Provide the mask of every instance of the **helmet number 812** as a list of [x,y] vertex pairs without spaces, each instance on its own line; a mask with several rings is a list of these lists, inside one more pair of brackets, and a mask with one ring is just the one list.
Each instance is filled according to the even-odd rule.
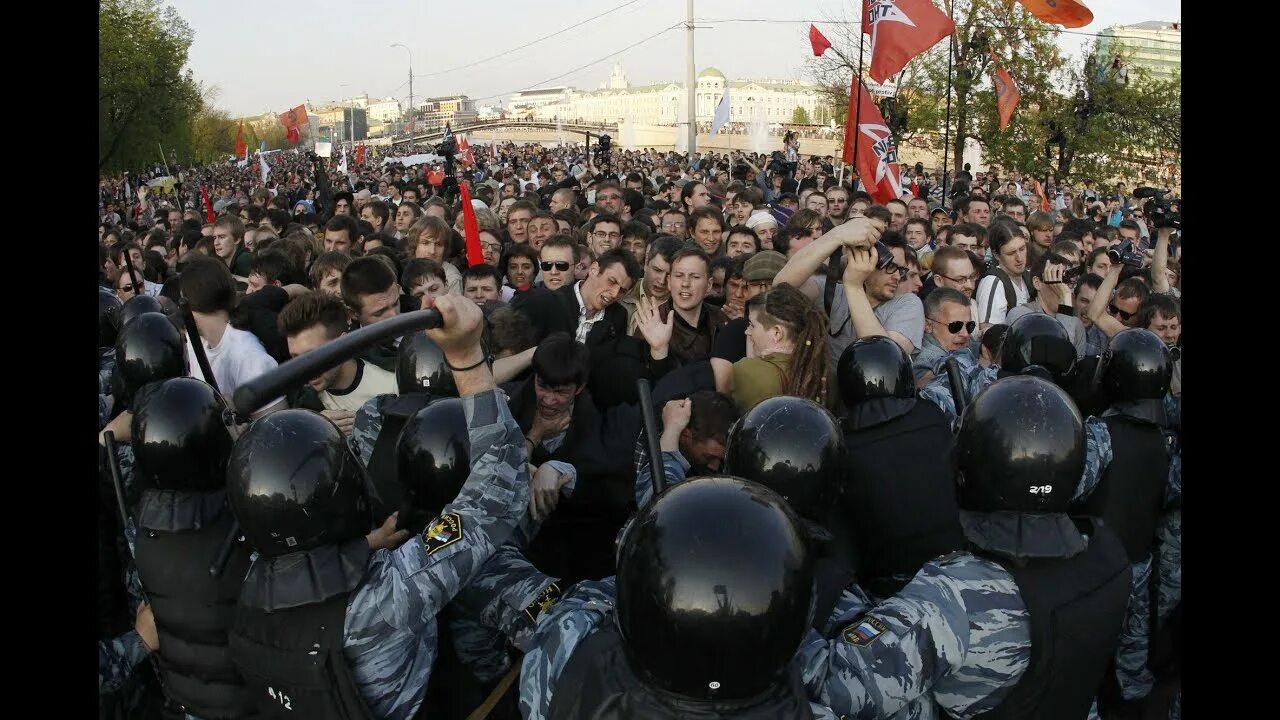
[[1038,486],[1034,485],[1029,487],[1030,494],[1039,494],[1044,495],[1051,494],[1053,490],[1053,485],[1046,485]]

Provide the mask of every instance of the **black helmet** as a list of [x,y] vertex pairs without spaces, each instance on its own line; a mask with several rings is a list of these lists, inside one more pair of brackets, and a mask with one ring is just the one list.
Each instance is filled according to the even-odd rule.
[[123,329],[129,322],[145,313],[159,313],[163,315],[165,311],[160,301],[155,297],[147,295],[139,294],[124,302],[120,310],[119,328]]
[[153,384],[138,394],[137,412],[132,420],[132,445],[135,458],[135,473],[145,487],[168,490],[206,492],[225,489],[227,480],[226,468],[232,445],[232,438],[223,420],[227,405],[222,395],[210,385],[194,378],[180,377]]
[[100,350],[106,350],[114,347],[120,325],[120,319],[119,314],[122,304],[118,297],[108,289],[99,287],[99,314],[98,318],[99,324],[99,342],[98,346]]
[[261,555],[272,557],[338,543],[360,537],[370,532],[372,519],[362,468],[334,423],[311,410],[291,409],[273,413],[255,421],[233,445],[227,471],[228,500],[248,540]]
[[1160,338],[1151,331],[1141,328],[1134,328],[1121,331],[1114,336],[1099,361],[1105,365],[1102,371],[1103,386],[1110,401],[1162,400],[1169,391],[1173,366],[1169,350]]
[[725,473],[747,478],[764,485],[783,496],[800,516],[821,524],[839,491],[844,444],[843,434],[834,418],[823,408],[810,400],[789,396],[778,396],[760,402],[730,428],[726,442]]
[[869,400],[879,398],[899,398],[908,399],[915,396],[915,384],[910,359],[898,344],[888,337],[876,336],[857,340],[842,352],[837,365],[837,377],[842,400],[847,408]]
[[115,345],[116,373],[113,389],[118,401],[128,405],[139,389],[147,383],[184,376],[187,372],[184,342],[180,334],[168,318],[159,313],[143,313],[122,326]]
[[377,488],[388,508],[400,508],[399,527],[419,531],[458,495],[469,474],[470,460],[469,453],[470,445],[468,427],[463,400],[456,398],[441,398],[433,401],[407,421],[399,438],[397,453],[398,467],[396,489]]
[[399,393],[425,392],[437,397],[458,397],[459,395],[452,373],[446,364],[443,352],[435,342],[423,332],[416,332],[402,338],[399,348],[396,372],[396,376]]
[[1065,513],[1082,474],[1086,455],[1082,415],[1067,394],[1054,384],[1036,377],[1018,376],[998,380],[982,391],[965,410],[956,441],[959,476],[959,504],[962,509],[979,512],[1012,511],[1032,513]]
[[1055,317],[1042,313],[1032,313],[1019,318],[1009,325],[1000,353],[1000,369],[1003,376],[1025,374],[1028,370],[1044,378],[1044,374],[1036,372],[1036,368],[1043,368],[1056,384],[1063,386],[1068,385],[1075,368],[1077,356],[1076,349],[1062,326]]
[[735,477],[715,476],[692,479],[671,488],[638,514],[622,542],[617,569],[617,622],[628,656],[638,676],[656,687],[691,699],[717,701],[745,699],[760,694],[783,677],[812,620],[814,595],[813,558],[806,546],[797,518],[784,499],[764,486]]

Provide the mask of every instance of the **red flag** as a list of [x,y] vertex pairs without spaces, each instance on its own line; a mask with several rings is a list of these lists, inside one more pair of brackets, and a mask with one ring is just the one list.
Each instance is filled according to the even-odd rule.
[[1019,0],[1025,9],[1044,22],[1061,25],[1066,28],[1081,28],[1093,22],[1093,14],[1085,5],[1077,0]]
[[365,151],[365,146],[362,144],[357,147],[355,154],[355,163],[358,165],[364,163]]
[[298,129],[296,126],[288,129],[287,134],[287,139],[290,144],[295,145],[300,141],[300,134]]
[[[871,95],[855,76],[852,83],[842,159],[847,163],[852,163],[854,158],[854,143],[857,142],[857,161],[855,169],[863,185],[875,203],[882,204],[902,196],[901,169],[898,160],[897,149],[889,130]],[[854,127],[855,117],[857,121],[856,133]]]
[[484,263],[483,253],[479,237],[478,223],[468,187],[468,183],[460,182],[462,208],[464,223],[464,233],[468,264],[470,268]]
[[456,143],[456,148],[461,157],[464,166],[474,166],[475,162],[474,155],[468,141],[465,136],[459,136]]
[[992,52],[992,58],[995,63],[995,72],[993,78],[993,82],[997,96],[999,120],[999,128],[1002,132],[1009,123],[1012,115],[1021,97],[1020,92],[1007,70],[999,65],[998,58]]
[[828,39],[813,25],[811,24],[809,33],[809,37],[812,47],[813,52],[815,57],[819,57],[828,49],[832,46]]
[[247,152],[247,146],[244,139],[244,134],[243,121],[241,121],[237,134],[235,144],[235,154],[238,156],[245,156]]
[[862,33],[867,34],[872,34],[872,27],[869,18],[871,12],[870,7],[872,3],[872,0],[862,0],[861,29]]
[[306,109],[305,104],[296,107],[280,115],[279,120],[286,129],[293,129],[301,125],[308,124],[309,120]]
[[207,222],[212,223],[216,221],[216,214],[214,210],[213,205],[207,193],[206,187],[201,184],[200,191],[202,201],[205,211]]
[[430,170],[427,174],[427,179],[429,184],[435,187],[440,187],[443,183],[445,174],[443,169],[438,170]]
[[864,25],[869,22],[872,28],[872,49],[869,76],[879,84],[901,71],[910,60],[932,47],[939,41],[955,31],[955,23],[928,0],[872,0],[869,7],[869,15],[864,17]]

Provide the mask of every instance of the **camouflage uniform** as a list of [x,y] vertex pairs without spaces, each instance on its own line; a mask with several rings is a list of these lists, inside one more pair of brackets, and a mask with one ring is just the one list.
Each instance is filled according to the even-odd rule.
[[847,718],[895,717],[916,720],[939,717],[939,708],[956,718],[969,718],[995,708],[1017,684],[1029,666],[1031,654],[1030,617],[1013,578],[998,564],[963,551],[929,561],[902,591],[851,622],[839,636],[829,641],[812,631],[797,656],[810,697]]
[[[635,492],[638,509],[643,509],[651,502],[653,494],[652,475],[652,469],[646,446],[641,457],[637,457],[637,466]],[[684,481],[691,466],[681,453],[677,451],[663,451],[662,456],[667,488]]]
[[135,667],[148,655],[140,636],[134,629],[114,639],[99,641],[99,694],[117,691],[125,682]]
[[437,649],[436,615],[471,579],[495,550],[508,540],[527,507],[529,482],[523,436],[497,389],[463,398],[471,447],[484,453],[473,453],[470,476],[455,500],[445,507],[439,519],[418,539],[410,540],[394,550],[379,550],[371,556],[362,584],[349,599],[344,627],[344,653],[361,694],[375,717],[402,720],[413,717],[422,704]]
[[[1147,696],[1154,686],[1154,677],[1148,666],[1150,635],[1150,585],[1153,556],[1148,557],[1131,565],[1131,592],[1129,604],[1117,649],[1116,668],[1120,687],[1125,700],[1135,700]],[[1099,418],[1091,416],[1086,421],[1086,462],[1082,479],[1072,502],[1080,502],[1089,496],[1100,481],[1113,457],[1110,433],[1105,423]],[[1172,456],[1164,500],[1166,508],[1174,507],[1181,499],[1180,460]],[[1166,595],[1164,588],[1171,582],[1176,583],[1180,595],[1180,568],[1169,570],[1174,578],[1166,579],[1163,565],[1159,579],[1161,596]],[[1177,515],[1177,537],[1173,542],[1177,558],[1175,562],[1180,563],[1180,511],[1175,511]],[[1162,519],[1156,529],[1164,547],[1162,531],[1166,531],[1166,519]],[[1171,609],[1174,603],[1169,603],[1166,609]]]
[[[971,402],[979,393],[998,378],[999,366],[982,367],[972,350],[967,348],[951,352],[948,356],[956,358],[968,398]],[[959,422],[948,376],[943,365],[945,359],[939,363],[941,372],[919,393],[920,397],[928,399],[937,405],[949,419],[954,429]]]
[[101,351],[99,359],[99,393],[105,395],[112,395],[111,383],[111,379],[115,366],[115,352],[113,348]]
[[360,460],[363,466],[367,467],[371,459],[375,445],[383,424],[383,416],[379,409],[379,403],[385,398],[394,396],[389,394],[375,396],[364,403],[356,413],[353,422],[353,429],[348,442],[352,450]]
[[[1156,534],[1159,541],[1157,555],[1159,566],[1158,615],[1161,619],[1166,618],[1181,598],[1181,510],[1178,506],[1163,515],[1157,526]],[[1181,470],[1180,455],[1173,455],[1170,461],[1170,482],[1171,494],[1181,495]]]
[[[540,525],[526,511],[515,532],[512,541],[498,550],[448,608],[448,620],[457,658],[483,683],[490,683],[499,679],[510,669],[511,661],[499,619],[502,611],[496,604],[515,596],[517,603],[521,592],[520,583],[527,583],[526,592],[531,598],[556,581],[537,572],[521,554],[534,538]],[[561,461],[546,461],[563,474],[570,476],[570,480],[561,490],[561,495],[570,496],[576,483],[576,469],[571,464]],[[516,612],[530,604],[522,603]]]

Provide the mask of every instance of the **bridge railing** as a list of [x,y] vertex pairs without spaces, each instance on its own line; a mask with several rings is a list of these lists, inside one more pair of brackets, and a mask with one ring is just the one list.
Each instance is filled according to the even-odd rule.
[[[480,121],[451,129],[456,134],[465,133],[488,129],[513,128],[560,129],[572,133],[590,132],[595,133],[607,132],[616,135],[618,131],[617,124],[593,124],[570,122],[562,122],[557,125],[556,121],[536,120],[501,119]],[[401,145],[442,139],[444,135],[444,128],[437,128],[420,133],[411,133],[393,137],[391,145]]]

